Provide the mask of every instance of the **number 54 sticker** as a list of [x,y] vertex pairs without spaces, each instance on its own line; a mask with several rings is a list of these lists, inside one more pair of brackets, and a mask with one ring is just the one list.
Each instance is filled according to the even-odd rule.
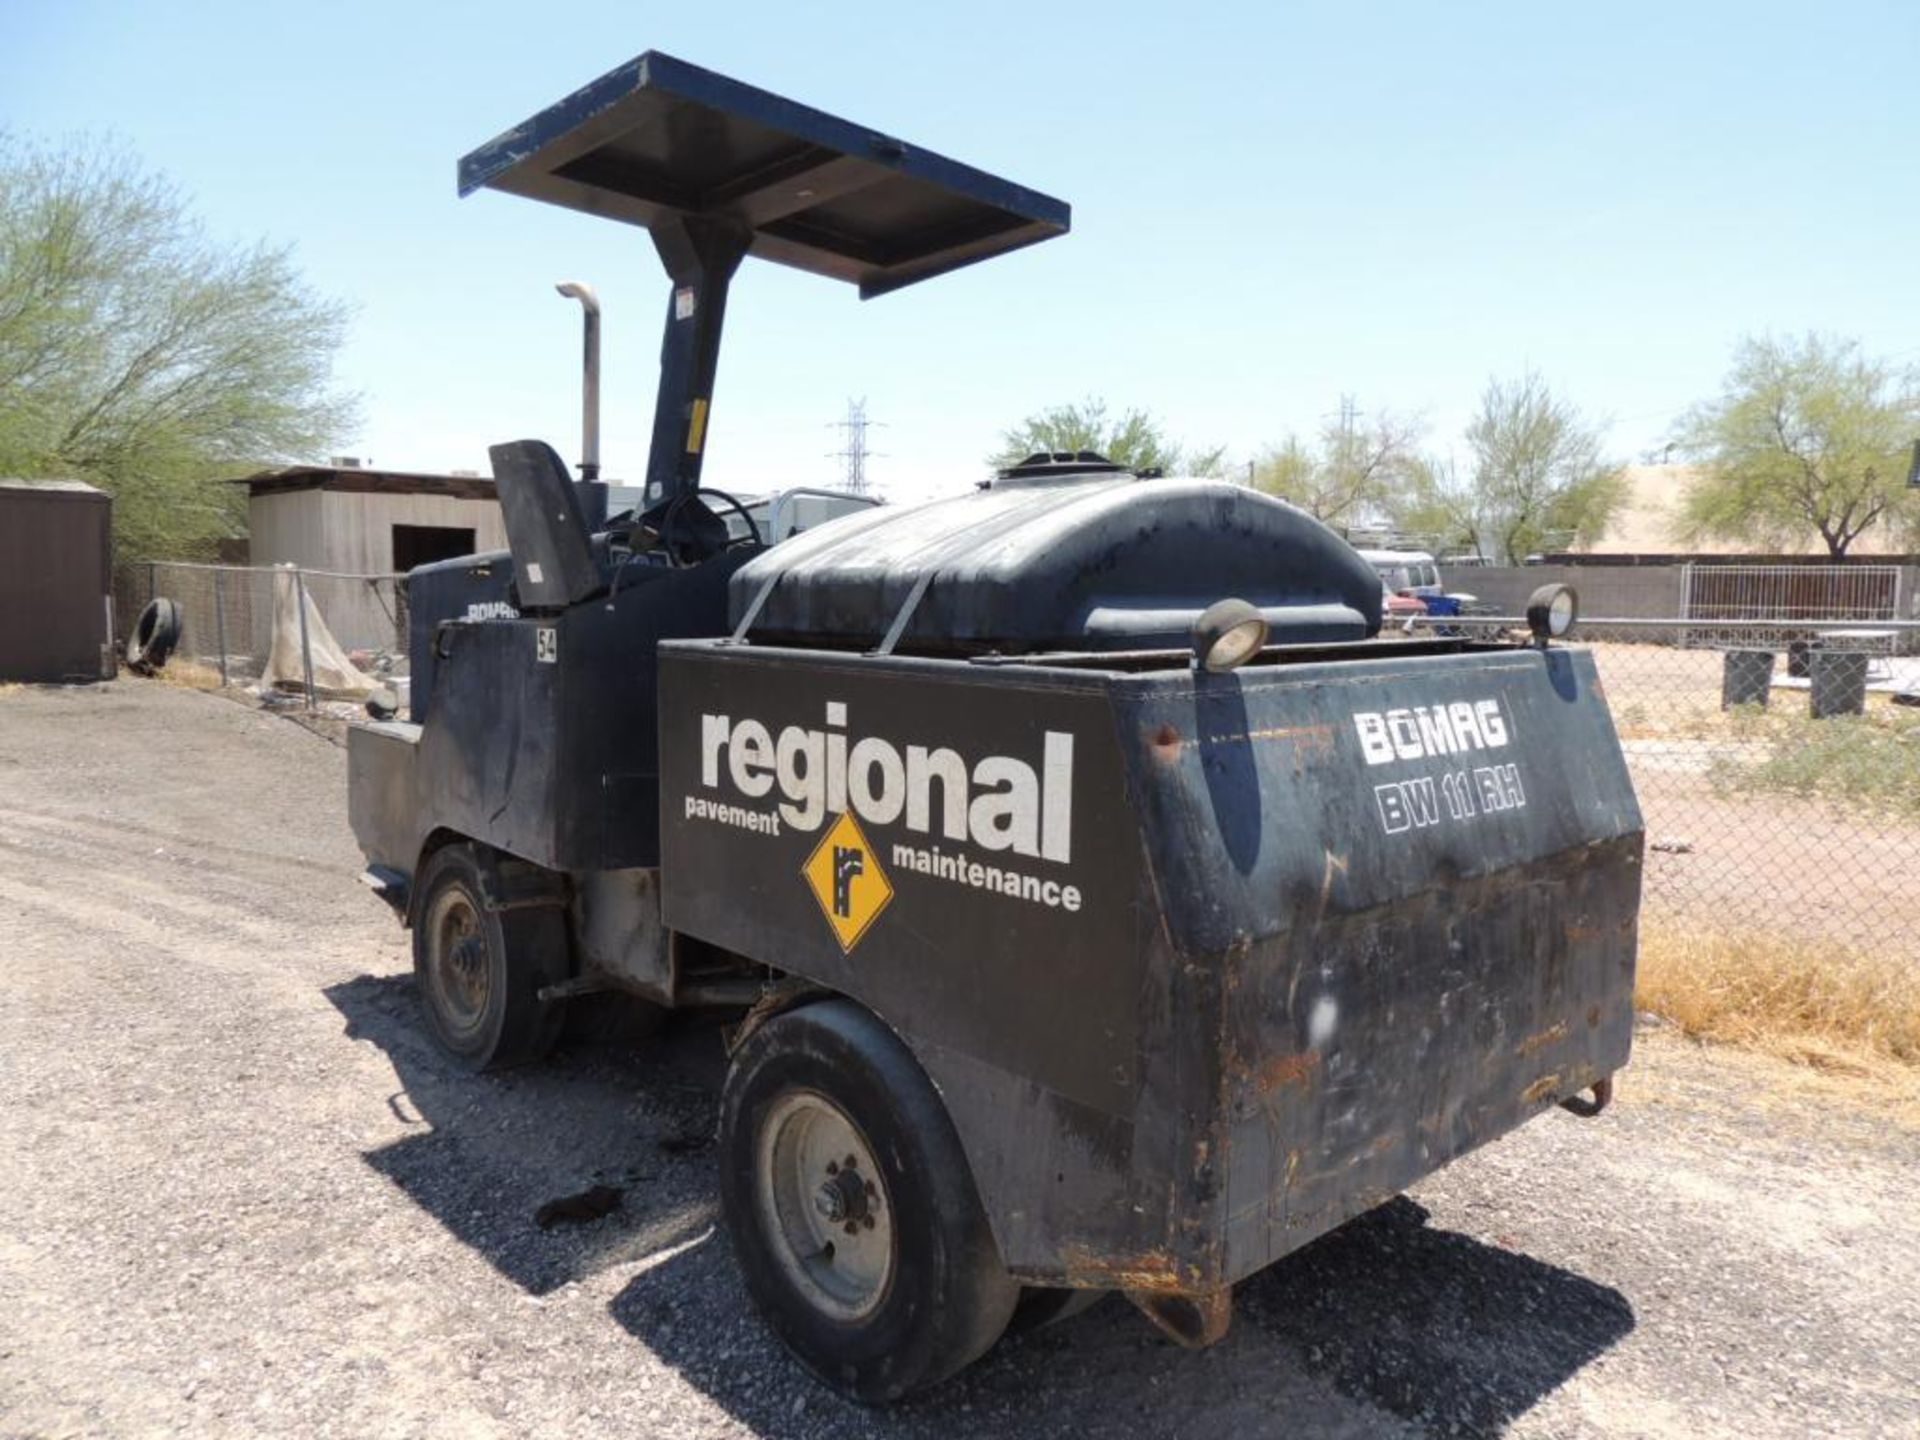
[[536,630],[536,662],[552,664],[557,662],[557,628],[552,626],[538,626]]

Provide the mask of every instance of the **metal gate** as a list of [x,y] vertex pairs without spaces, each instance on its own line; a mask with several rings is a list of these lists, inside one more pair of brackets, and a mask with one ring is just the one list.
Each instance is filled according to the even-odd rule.
[[1887,621],[1900,618],[1901,567],[1893,565],[1687,565],[1683,586],[1683,615],[1690,619],[1710,620],[1839,621]]
[[1734,638],[1715,629],[1715,622],[1884,623],[1902,618],[1904,572],[1899,565],[1775,564],[1771,565],[1689,564],[1683,568],[1681,617],[1695,623],[1682,630],[1682,645],[1719,645]]

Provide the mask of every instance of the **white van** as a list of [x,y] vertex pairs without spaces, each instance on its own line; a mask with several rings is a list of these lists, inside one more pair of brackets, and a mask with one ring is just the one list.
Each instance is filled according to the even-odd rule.
[[1433,554],[1421,551],[1362,550],[1357,552],[1380,574],[1384,588],[1391,594],[1403,594],[1424,597],[1445,594]]

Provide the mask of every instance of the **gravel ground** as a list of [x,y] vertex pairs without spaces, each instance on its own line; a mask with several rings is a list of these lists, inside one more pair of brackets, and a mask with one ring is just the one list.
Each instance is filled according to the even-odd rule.
[[[1002,1346],[960,1381],[890,1414],[858,1410],[815,1386],[768,1337],[748,1307],[715,1222],[710,1124],[721,1051],[712,1029],[683,1025],[641,1048],[582,1040],[540,1068],[489,1079],[455,1075],[420,1036],[402,934],[361,886],[344,812],[345,755],[325,738],[219,698],[126,679],[89,690],[0,689],[0,925],[7,975],[0,1018],[0,1435],[897,1436],[1209,1435],[1871,1436],[1920,1434],[1920,1137],[1841,1084],[1646,1033],[1614,1109],[1595,1122],[1554,1112],[1242,1286],[1233,1333],[1208,1353],[1178,1351],[1120,1301]],[[540,1204],[599,1181],[624,1190],[622,1209],[592,1224],[538,1228]]]

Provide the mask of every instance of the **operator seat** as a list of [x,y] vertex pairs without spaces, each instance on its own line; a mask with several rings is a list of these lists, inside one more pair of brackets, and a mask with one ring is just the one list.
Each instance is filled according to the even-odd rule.
[[531,613],[559,611],[590,597],[605,586],[602,568],[595,555],[574,483],[557,453],[542,440],[521,440],[490,446],[490,458],[514,566],[519,610]]

